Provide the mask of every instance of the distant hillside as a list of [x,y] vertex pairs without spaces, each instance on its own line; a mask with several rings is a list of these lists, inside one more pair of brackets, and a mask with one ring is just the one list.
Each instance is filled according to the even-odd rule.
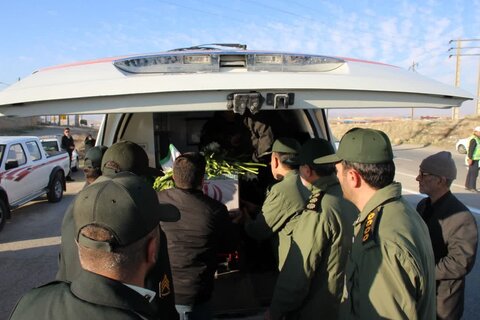
[[411,144],[432,145],[447,148],[454,148],[455,144],[458,139],[465,138],[471,135],[474,127],[480,126],[480,115],[469,116],[459,120],[455,121],[443,119],[423,120],[408,120],[404,119],[389,122],[355,123],[343,124],[331,123],[332,133],[339,139],[350,129],[356,127],[366,127],[384,131],[390,138],[393,144]]
[[4,117],[0,117],[0,131],[3,130],[7,130],[21,128],[28,128],[36,125],[38,121],[37,122],[37,117],[20,117],[16,118]]
[[[333,134],[339,139],[350,129],[356,127],[368,127],[384,131],[390,138],[393,144],[412,144],[431,145],[448,148],[454,148],[455,144],[458,139],[465,138],[471,135],[474,127],[480,126],[480,115],[470,116],[455,121],[445,119],[413,120],[402,119],[386,122],[369,122],[366,118],[364,123],[338,123],[332,119],[330,124]],[[35,126],[34,118],[4,118],[0,117],[0,135],[6,135],[11,134],[24,135],[28,132],[36,129],[45,128],[45,126]],[[72,128],[74,138],[78,139],[79,145],[83,140],[87,133],[96,133],[97,129],[85,128]],[[62,135],[62,127],[58,127],[58,133]]]

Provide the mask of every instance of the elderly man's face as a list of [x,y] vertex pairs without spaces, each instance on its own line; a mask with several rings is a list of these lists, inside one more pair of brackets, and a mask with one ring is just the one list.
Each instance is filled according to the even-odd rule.
[[430,195],[431,195],[439,188],[441,181],[442,178],[436,175],[421,171],[419,171],[419,173],[416,178],[416,182],[417,180],[419,184],[419,192],[423,194]]

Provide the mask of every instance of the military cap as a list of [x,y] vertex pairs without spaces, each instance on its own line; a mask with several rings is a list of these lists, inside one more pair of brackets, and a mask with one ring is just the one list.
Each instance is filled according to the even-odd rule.
[[149,176],[163,176],[164,174],[160,169],[149,167],[149,161],[148,156],[143,148],[134,142],[128,141],[122,141],[114,144],[106,151],[103,157],[101,170],[104,175],[110,175],[124,171],[129,171],[138,175]]
[[267,155],[273,153],[271,152],[286,153],[297,154],[299,151],[301,146],[299,142],[296,140],[292,138],[287,137],[283,137],[275,140],[272,146],[272,147],[271,151],[263,153],[261,156]]
[[387,135],[383,132],[378,130],[361,128],[353,128],[346,133],[342,138],[339,144],[338,150],[336,154],[320,157],[314,160],[315,164],[335,163],[344,160],[353,162],[369,164],[384,163],[393,160],[393,153],[391,143]]
[[94,169],[98,168],[99,169],[101,168],[101,164],[103,156],[107,149],[107,147],[105,146],[96,146],[89,149],[86,154],[84,162],[84,166],[85,168]]
[[296,165],[305,165],[303,164],[313,165],[315,159],[321,157],[334,154],[335,152],[333,147],[331,143],[324,139],[317,138],[313,138],[306,141],[301,147],[299,152],[297,156],[292,159],[286,161],[286,163]]
[[[105,179],[90,185],[81,191],[74,201],[73,212],[76,234],[76,239],[80,245],[93,249],[112,252],[118,247],[123,247],[133,243],[149,234],[154,228],[158,227],[160,221],[177,221],[180,216],[178,209],[174,206],[169,204],[160,204],[156,193],[151,186],[146,183],[144,179],[130,172],[121,172],[109,179]],[[102,241],[91,239],[81,234],[81,229],[89,225],[94,225],[102,227],[110,231],[114,238],[106,241]]]

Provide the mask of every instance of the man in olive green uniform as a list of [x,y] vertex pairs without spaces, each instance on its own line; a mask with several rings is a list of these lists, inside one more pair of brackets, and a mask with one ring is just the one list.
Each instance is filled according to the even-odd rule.
[[41,320],[110,319],[136,320],[155,319],[164,319],[159,312],[157,304],[153,302],[157,293],[146,288],[145,280],[149,271],[153,268],[158,258],[160,239],[159,223],[163,215],[170,215],[168,211],[176,208],[159,204],[155,191],[141,178],[129,172],[123,172],[110,179],[96,182],[82,190],[76,198],[72,207],[75,230],[75,239],[82,269],[71,282],[56,281],[30,291],[17,304],[11,316],[12,320],[20,320],[37,319]]
[[328,141],[321,139],[311,139],[302,146],[299,156],[293,162],[300,165],[299,172],[303,183],[312,189],[312,194],[299,218],[293,231],[291,247],[277,281],[268,316],[272,319],[313,319],[317,318],[332,319],[338,318],[338,311],[342,296],[344,281],[344,269],[351,246],[353,231],[352,225],[358,214],[357,208],[350,202],[343,198],[341,188],[335,173],[334,164],[316,165],[312,162],[316,158],[334,153],[333,147]]
[[[92,184],[112,178],[118,173],[128,171],[142,177],[142,179],[147,180],[153,176],[163,175],[162,171],[158,169],[149,167],[149,163],[148,156],[141,146],[135,143],[128,141],[122,141],[114,144],[106,150],[102,158],[101,163],[102,176],[95,180]],[[160,237],[159,258],[147,277],[146,283],[146,287],[158,293],[155,299],[162,314],[162,318],[175,320],[178,319],[178,314],[175,308],[174,291],[166,239],[164,232],[160,228]],[[72,209],[72,204],[67,209],[62,222],[61,231],[61,242],[59,258],[59,269],[56,275],[56,280],[67,281],[71,281],[76,278],[82,269],[80,265],[77,248],[75,242],[75,233]],[[177,209],[176,213],[164,218],[170,221],[175,221],[179,219],[180,215]]]
[[262,207],[261,211],[254,220],[249,219],[249,214],[245,215],[246,219],[245,226],[246,233],[251,237],[257,240],[265,240],[270,238],[278,233],[278,265],[280,271],[290,246],[291,236],[298,213],[303,209],[305,202],[308,198],[310,193],[308,189],[303,186],[295,166],[285,163],[294,157],[298,152],[300,148],[300,144],[294,139],[290,138],[279,138],[274,143],[272,147],[271,160],[271,168],[273,177],[280,182],[273,185],[268,192]]
[[354,225],[354,235],[351,253],[348,260],[346,270],[346,290],[340,312],[343,319],[435,319],[435,269],[433,252],[427,227],[420,216],[401,196],[401,185],[393,181],[395,170],[392,147],[389,139],[384,132],[371,129],[354,128],[346,133],[340,143],[337,154],[315,159],[316,164],[336,163],[337,175],[345,198],[354,204],[361,211]]

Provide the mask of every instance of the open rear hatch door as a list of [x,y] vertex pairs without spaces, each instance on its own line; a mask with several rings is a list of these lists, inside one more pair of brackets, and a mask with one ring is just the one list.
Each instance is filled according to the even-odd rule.
[[[236,107],[260,108],[264,110],[283,108],[295,109],[364,108],[442,108],[459,107],[461,103],[472,98],[470,94],[458,88],[441,83],[391,65],[349,59],[309,55],[248,51],[244,50],[230,51],[175,51],[149,55],[102,59],[47,68],[38,71],[0,92],[0,116],[25,116],[59,114],[88,114],[218,110]],[[255,93],[258,98],[249,99],[248,93]]]

